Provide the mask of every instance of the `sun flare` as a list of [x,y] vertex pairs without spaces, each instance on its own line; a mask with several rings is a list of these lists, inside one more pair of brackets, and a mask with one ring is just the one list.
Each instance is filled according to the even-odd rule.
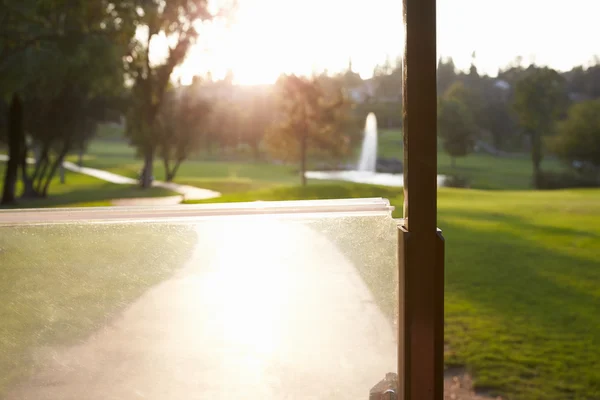
[[[217,20],[201,25],[198,43],[191,49],[185,62],[176,71],[173,77],[185,84],[191,82],[194,75],[204,75],[210,72],[215,79],[222,79],[229,71],[233,72],[235,82],[241,84],[273,83],[281,73],[309,74],[314,71],[338,71],[346,69],[351,58],[354,71],[364,78],[370,77],[375,66],[389,57],[392,61],[403,52],[404,36],[401,0],[370,0],[366,6],[364,2],[341,0],[305,0],[302,4],[285,0],[238,0],[238,7],[232,18],[226,22]],[[587,64],[592,60],[597,47],[594,41],[600,32],[600,26],[593,20],[600,10],[600,3],[589,0],[574,0],[574,5],[567,11],[558,3],[550,5],[542,0],[510,0],[502,7],[495,7],[492,15],[484,2],[473,0],[438,0],[438,56],[453,56],[456,67],[467,70],[472,61],[471,55],[476,51],[476,64],[480,72],[495,75],[500,67],[505,67],[520,55],[525,63],[532,62],[564,70],[576,64]],[[544,18],[533,18],[543,8]]]
[[[374,7],[365,8],[363,4],[338,0],[307,0],[301,7],[288,1],[266,0],[241,0],[234,16],[229,22],[215,21],[202,25],[198,43],[190,52],[186,61],[181,65],[176,74],[184,83],[190,82],[194,75],[204,75],[209,71],[216,80],[224,77],[228,71],[233,72],[235,83],[248,85],[273,83],[281,73],[309,74],[315,71],[338,71],[346,68],[352,59],[353,70],[365,77],[370,76],[375,65],[385,60],[386,56],[394,57],[402,51],[402,25],[392,23],[400,17],[401,1],[390,9],[397,14],[391,18],[389,14],[379,15],[379,22],[366,24],[367,19],[374,19],[390,0],[372,0]],[[386,19],[386,23],[380,24],[382,18]]]

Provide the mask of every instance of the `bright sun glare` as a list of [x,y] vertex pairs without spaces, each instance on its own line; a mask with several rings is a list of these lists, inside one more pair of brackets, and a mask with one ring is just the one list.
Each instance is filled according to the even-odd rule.
[[[194,75],[204,75],[209,71],[215,79],[221,79],[231,69],[238,84],[258,84],[274,82],[281,73],[309,74],[314,71],[339,71],[345,69],[351,58],[354,71],[360,73],[363,78],[370,77],[376,64],[381,63],[389,56],[393,61],[403,50],[402,0],[371,0],[364,2],[341,0],[306,0],[300,3],[287,0],[238,0],[238,8],[234,18],[227,22],[215,21],[201,25],[199,41],[190,51],[186,60],[175,72],[173,77],[185,84],[190,83]],[[522,56],[525,63],[534,62],[563,70],[570,69],[573,65],[589,63],[597,50],[596,39],[600,33],[600,25],[594,21],[600,10],[600,3],[595,0],[574,0],[567,11],[560,3],[551,4],[542,0],[507,0],[501,6],[475,0],[438,0],[438,52],[440,56],[452,56],[458,68],[465,69],[471,64],[471,53],[476,52],[476,64],[480,72],[495,75],[499,67],[505,67],[518,56]],[[166,38],[156,38],[156,54],[166,54]]]
[[397,51],[399,37],[401,42],[401,26],[393,23],[400,15],[401,2],[391,9],[394,18],[379,15],[379,19],[384,19],[383,24],[368,24],[369,30],[364,29],[369,12],[375,16],[377,9],[384,9],[389,0],[371,0],[370,7],[365,8],[363,3],[340,0],[307,0],[301,4],[280,0],[240,0],[234,19],[228,23],[217,21],[203,25],[198,43],[190,52],[186,61],[175,74],[186,84],[197,74],[202,75],[209,71],[216,79],[223,78],[229,69],[233,72],[235,81],[241,84],[261,84],[274,82],[281,73],[309,74],[314,71],[341,70],[352,60],[354,70],[364,76],[371,75],[375,63],[385,61],[387,50]]

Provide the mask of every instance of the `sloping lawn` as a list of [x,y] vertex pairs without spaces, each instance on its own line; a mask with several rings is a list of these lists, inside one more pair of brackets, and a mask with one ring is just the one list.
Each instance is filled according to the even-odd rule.
[[[465,157],[457,158],[455,169],[451,164],[451,158],[442,150],[442,146],[438,144],[438,173],[446,175],[457,175],[467,179],[471,188],[491,190],[523,190],[532,188],[532,167],[529,155],[525,154],[509,157],[496,157],[483,153],[472,153]],[[380,130],[379,135],[379,157],[391,157],[402,159],[403,155],[402,134],[401,130]],[[542,164],[543,170],[554,171],[562,171],[563,167],[558,161],[546,158]]]
[[[96,178],[77,173],[66,171],[65,176],[65,184],[61,184],[58,175],[54,178],[51,184],[48,197],[44,199],[40,199],[20,201],[16,208],[62,207],[105,206],[111,206],[110,200],[120,198],[149,197],[156,197],[177,195],[178,194],[166,189],[153,187],[147,190],[143,190],[134,185],[119,185],[103,181]],[[1,191],[4,174],[5,163],[0,163],[0,189]],[[21,191],[20,184],[17,188],[17,194]]]
[[[224,193],[236,193],[298,183],[300,179],[294,167],[264,162],[230,162],[210,160],[202,160],[196,157],[182,163],[178,171],[175,182],[218,191]],[[84,162],[87,167],[102,169],[118,174],[133,178],[137,177],[142,167],[142,160],[135,157],[135,149],[128,146],[126,142],[106,141],[97,140],[91,143]],[[157,159],[154,165],[154,177],[159,180],[164,180],[164,169],[162,163]]]
[[25,378],[35,367],[41,351],[48,346],[64,346],[73,345],[104,325],[151,286],[168,277],[187,260],[196,241],[196,231],[183,225],[153,227],[139,224],[71,224],[67,225],[0,226],[0,332],[0,399],[8,387]]
[[[219,161],[216,154],[211,156],[198,156],[186,161],[182,164],[175,181],[179,183],[206,188],[224,193],[239,193],[299,184],[299,176],[294,166],[262,162],[241,162]],[[450,157],[444,151],[438,151],[438,170],[440,174],[463,176],[468,180],[471,188],[493,190],[523,190],[532,188],[532,168],[528,155],[511,158],[502,158],[480,153],[474,153],[457,160],[456,167],[452,169]],[[142,161],[135,158],[135,150],[128,146],[126,142],[97,140],[91,143],[86,157],[85,166],[102,169],[133,178],[137,177],[142,166]],[[402,134],[400,130],[382,130],[379,134],[379,156],[403,159]],[[558,161],[545,159],[542,166],[546,170],[559,171],[563,168]],[[164,179],[163,164],[157,160],[154,170],[155,179]],[[356,148],[356,158],[358,159],[359,148]]]
[[[446,241],[446,364],[466,366],[476,379],[476,387],[492,394],[501,394],[511,399],[600,399],[600,250],[600,190],[539,191],[489,191],[442,189],[439,193],[439,227],[443,230]],[[229,195],[216,200],[227,202],[236,201],[334,198],[379,196],[389,198],[396,207],[395,216],[401,216],[402,197],[397,190],[357,184],[323,184],[258,191],[251,193]]]

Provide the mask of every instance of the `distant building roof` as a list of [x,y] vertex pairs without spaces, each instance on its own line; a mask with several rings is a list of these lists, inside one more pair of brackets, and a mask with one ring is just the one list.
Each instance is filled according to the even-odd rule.
[[504,80],[498,79],[494,84],[495,87],[502,89],[507,90],[511,88],[511,85],[507,82]]
[[362,102],[366,101],[369,97],[373,97],[375,93],[375,83],[371,80],[364,80],[362,84],[356,87],[348,89],[354,101],[358,102]]
[[568,95],[570,100],[574,102],[580,102],[589,100],[592,98],[588,95],[583,93],[571,92]]

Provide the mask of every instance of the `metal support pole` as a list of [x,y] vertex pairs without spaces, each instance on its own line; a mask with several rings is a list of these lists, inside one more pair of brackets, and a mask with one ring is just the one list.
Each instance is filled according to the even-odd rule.
[[403,62],[404,197],[404,223],[399,232],[400,312],[404,325],[399,334],[399,388],[404,400],[443,400],[443,334],[444,246],[443,239],[437,228],[437,112],[436,67],[437,63],[436,44],[436,0],[404,0],[405,52]]

